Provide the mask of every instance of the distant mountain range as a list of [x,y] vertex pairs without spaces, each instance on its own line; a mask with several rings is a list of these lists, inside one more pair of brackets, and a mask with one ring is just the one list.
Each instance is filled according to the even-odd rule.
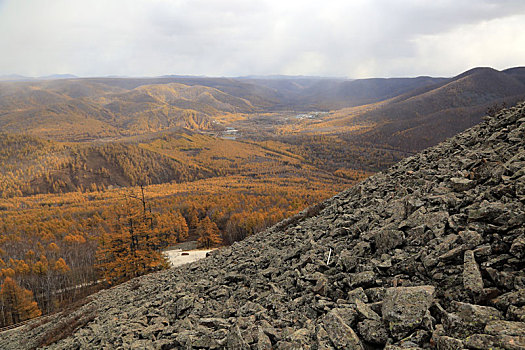
[[[220,78],[177,76],[150,78],[78,78],[67,74],[22,81],[24,77],[10,76],[8,81],[0,82],[0,132],[25,133],[61,140],[77,141],[126,136],[178,129],[211,130],[216,127],[215,119],[227,115],[244,117],[257,113],[269,113],[281,111],[333,111],[329,118],[315,121],[304,128],[304,132],[323,130],[330,133],[349,133],[344,137],[357,142],[379,143],[406,150],[417,150],[438,142],[478,122],[487,108],[495,103],[512,103],[525,98],[525,68],[518,67],[500,71],[489,68],[475,68],[452,78],[435,78],[429,77],[351,80],[334,78],[272,76],[268,77]],[[348,132],[354,125],[359,125],[359,132]]]
[[70,74],[55,74],[46,76],[36,77],[29,77],[15,74],[11,74],[9,75],[1,75],[0,78],[0,82],[3,81],[24,81],[45,80],[70,79],[78,78],[77,76]]

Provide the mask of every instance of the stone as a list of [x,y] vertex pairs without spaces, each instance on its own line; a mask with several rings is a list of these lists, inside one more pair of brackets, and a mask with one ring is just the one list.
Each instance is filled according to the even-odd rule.
[[297,330],[290,335],[288,340],[291,344],[293,349],[302,349],[306,350],[311,348],[312,340],[311,332],[307,329],[304,328]]
[[511,320],[523,322],[525,322],[525,306],[518,307],[513,305],[510,305],[507,311],[507,318]]
[[238,326],[236,325],[231,327],[228,333],[226,340],[226,347],[229,349],[245,349],[249,348],[249,345],[245,342],[243,338],[240,330]]
[[476,183],[472,180],[466,179],[468,178],[459,178],[455,177],[450,179],[451,187],[455,192],[462,192],[470,189],[474,187]]
[[521,235],[514,240],[510,248],[510,253],[512,254],[519,259],[523,259],[525,256],[525,236]]
[[388,332],[381,321],[369,319],[365,319],[357,324],[357,329],[364,341],[377,345],[385,345],[388,340]]
[[215,339],[212,338],[210,334],[209,334],[203,333],[205,334],[199,334],[195,336],[191,343],[192,347],[197,348],[214,349],[218,349],[220,345],[218,343]]
[[383,287],[373,287],[365,290],[365,294],[367,295],[368,299],[368,301],[373,302],[381,302],[386,294],[386,292],[387,288]]
[[388,345],[383,349],[386,350],[422,350],[424,349],[419,347],[415,344],[404,344],[403,346],[389,345]]
[[525,337],[523,336],[515,336],[501,335],[497,337],[497,345],[502,348],[506,349],[515,350],[521,350],[525,349]]
[[334,345],[338,349],[349,349],[364,350],[363,346],[359,338],[354,331],[341,317],[336,310],[333,310],[323,317],[322,324],[324,329],[327,333],[329,338]]
[[271,350],[272,348],[272,344],[270,339],[265,333],[261,327],[258,328],[257,338],[257,342],[256,349],[259,350]]
[[423,320],[425,314],[432,304],[434,300],[435,286],[428,286],[408,287],[398,287],[388,288],[382,306],[382,318],[386,325],[391,335],[396,339],[402,338],[420,326]]
[[372,310],[369,306],[358,299],[356,299],[355,302],[356,305],[356,309],[361,318],[366,319],[379,320],[381,319],[379,315]]
[[483,281],[479,267],[476,262],[473,250],[469,250],[464,253],[464,261],[463,276],[462,274],[464,288],[471,293],[475,300],[478,300],[483,293]]
[[330,349],[334,349],[334,348],[327,332],[321,325],[317,325],[316,330],[316,336],[318,349],[323,349],[327,350]]
[[349,284],[351,288],[360,287],[369,287],[374,285],[375,284],[376,276],[374,272],[372,271],[365,271],[361,272],[348,274],[348,284]]
[[462,350],[464,347],[463,341],[459,339],[454,338],[442,335],[433,335],[432,339],[433,339],[435,346],[437,350]]
[[506,310],[510,305],[521,306],[525,305],[525,288],[512,292],[506,293],[492,300],[491,299],[491,303],[501,310]]
[[474,231],[470,230],[467,230],[459,232],[459,236],[461,239],[463,243],[468,249],[472,249],[475,248],[483,243],[483,239],[481,235],[478,233]]
[[498,341],[496,337],[490,335],[484,334],[474,334],[467,337],[463,342],[463,343],[467,348],[472,349],[484,350],[491,349],[496,349]]
[[501,335],[518,336],[525,336],[525,323],[523,322],[508,321],[501,320],[492,321],[488,322],[485,329],[484,333],[497,336]]
[[244,317],[252,315],[263,312],[267,311],[264,307],[259,304],[249,301],[248,300],[239,310],[239,314]]
[[482,333],[487,323],[496,320],[502,319],[502,315],[500,311],[492,307],[478,305],[453,301],[452,305],[455,310],[454,313],[448,314],[444,323],[446,324],[447,328],[452,336],[460,338],[464,338],[475,333]]
[[317,279],[316,285],[312,287],[312,291],[316,294],[318,294],[322,296],[327,296],[328,280],[324,275],[320,274],[322,275]]
[[176,303],[175,304],[175,312],[177,317],[180,318],[187,311],[193,307],[194,301],[195,300],[193,296],[189,296],[185,295],[178,299]]
[[230,323],[226,320],[222,318],[201,318],[200,320],[199,318],[199,323],[207,327],[216,329],[225,328],[227,328],[226,329],[230,327]]
[[491,222],[495,220],[499,216],[505,212],[505,205],[502,203],[491,203],[484,200],[479,207],[475,208],[469,209],[468,213],[468,217],[469,221],[482,221]]
[[405,235],[403,231],[393,230],[391,229],[379,230],[375,235],[376,250],[380,253],[384,253],[388,252],[397,247],[403,245],[405,239]]
[[359,258],[353,255],[350,251],[346,250],[344,250],[340,253],[338,261],[338,266],[348,272],[349,272],[353,271],[358,264],[359,262]]
[[356,303],[355,302],[355,300],[358,299],[365,303],[368,302],[368,298],[362,287],[358,287],[358,288],[352,290],[348,292],[347,299],[348,301]]

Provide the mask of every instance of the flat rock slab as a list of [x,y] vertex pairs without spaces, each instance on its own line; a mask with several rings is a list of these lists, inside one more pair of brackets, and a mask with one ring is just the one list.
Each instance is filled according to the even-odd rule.
[[510,321],[498,320],[494,321],[488,323],[485,328],[485,333],[492,335],[499,335],[520,336],[525,336],[525,322],[516,322]]

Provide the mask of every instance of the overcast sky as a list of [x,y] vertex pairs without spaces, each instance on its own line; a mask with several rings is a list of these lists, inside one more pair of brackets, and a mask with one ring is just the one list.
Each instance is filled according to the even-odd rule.
[[452,76],[475,66],[489,66],[499,69],[525,65],[525,1],[519,0],[261,0],[0,0],[0,75],[17,74],[32,76],[69,73],[81,76],[123,75],[128,76],[154,76],[170,74],[221,76],[265,75],[275,74],[333,76],[354,78],[428,75],[437,76]]

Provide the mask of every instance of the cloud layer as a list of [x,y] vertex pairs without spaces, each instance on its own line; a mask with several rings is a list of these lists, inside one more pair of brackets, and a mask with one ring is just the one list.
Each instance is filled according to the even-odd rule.
[[525,64],[525,2],[518,0],[445,0],[432,2],[415,0],[330,0],[320,1],[300,0],[107,0],[0,0],[0,74],[19,74],[37,76],[58,73],[70,73],[82,76],[122,75],[133,76],[152,76],[170,74],[225,76],[280,74],[360,77],[433,75],[450,76],[476,66],[491,66],[498,69]]

